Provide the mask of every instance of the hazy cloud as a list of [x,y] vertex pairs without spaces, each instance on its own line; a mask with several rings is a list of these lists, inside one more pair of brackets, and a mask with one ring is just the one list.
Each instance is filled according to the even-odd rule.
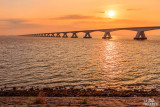
[[127,9],[127,11],[138,11],[142,9],[140,8],[131,8]]
[[0,19],[0,21],[3,21],[11,23],[16,24],[27,22],[30,20],[18,19]]
[[18,29],[27,28],[31,28],[41,26],[38,24],[29,23],[30,20],[22,19],[0,19],[0,22],[3,22],[3,25],[1,25],[1,28],[8,29]]
[[52,20],[67,20],[80,19],[92,19],[99,18],[94,16],[90,16],[78,15],[67,15],[65,16],[53,18],[49,18]]
[[115,19],[117,20],[103,21],[105,20],[97,21],[77,21],[72,24],[76,27],[83,27],[85,29],[91,29],[89,28],[96,29],[111,28],[126,27],[135,27],[146,26],[151,25],[151,24],[155,26],[159,24],[156,22],[150,22],[142,20],[133,20],[119,19]]
[[98,13],[105,13],[105,11],[95,11]]

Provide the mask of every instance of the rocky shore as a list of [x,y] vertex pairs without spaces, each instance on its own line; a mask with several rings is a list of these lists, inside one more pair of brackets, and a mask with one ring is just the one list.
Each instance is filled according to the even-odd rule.
[[15,87],[14,86],[12,90],[9,90],[1,89],[0,94],[0,96],[6,96],[4,97],[11,96],[27,96],[25,97],[32,96],[38,96],[39,93],[42,92],[44,93],[45,97],[71,97],[88,96],[97,96],[114,97],[136,97],[134,96],[143,97],[155,96],[159,97],[160,95],[160,91],[158,91],[155,89],[148,90],[148,91],[140,89],[138,91],[137,89],[131,90],[117,90],[108,88],[106,89],[101,90],[95,89],[85,89],[67,88],[45,88],[41,89],[37,88],[32,88],[34,87],[27,89],[19,89]]
[[[150,99],[154,99],[154,106],[155,104],[157,105],[153,107],[159,107],[160,97],[47,97],[43,98],[44,102],[42,103],[34,103],[34,100],[37,98],[35,97],[0,97],[0,107],[71,107],[69,106],[74,107],[144,107],[149,106],[150,102],[146,103],[145,105],[145,100],[146,101],[148,101]],[[85,98],[86,99],[87,99],[86,103],[83,103]],[[147,103],[149,105],[147,106],[147,104],[146,106]]]
[[159,105],[160,99],[160,92],[155,89],[145,90],[141,89],[127,90],[117,90],[109,88],[103,89],[89,89],[91,88],[85,89],[81,88],[81,89],[71,87],[71,88],[60,87],[56,88],[43,88],[41,89],[33,87],[28,89],[20,88],[13,87],[13,88],[9,90],[5,88],[2,88],[0,92],[0,107],[50,107],[66,107],[70,106],[75,107],[101,107],[127,107],[138,106],[145,107],[145,104],[150,104],[149,102],[145,103],[145,101],[150,101],[151,99],[155,99],[153,103]]

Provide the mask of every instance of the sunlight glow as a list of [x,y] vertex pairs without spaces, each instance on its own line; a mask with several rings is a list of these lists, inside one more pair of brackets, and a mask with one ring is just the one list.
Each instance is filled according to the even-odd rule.
[[113,18],[114,15],[115,17],[115,12],[113,11],[105,11],[105,13],[109,18]]

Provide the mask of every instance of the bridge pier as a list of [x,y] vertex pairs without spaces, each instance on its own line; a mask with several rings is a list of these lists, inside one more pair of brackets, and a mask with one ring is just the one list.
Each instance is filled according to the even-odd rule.
[[47,33],[47,37],[50,37],[50,33]]
[[78,38],[77,34],[76,33],[72,33],[74,34],[70,37],[73,38]]
[[49,34],[52,35],[49,37],[55,37],[54,33]]
[[45,33],[44,37],[47,37],[48,35],[49,34]]
[[43,33],[41,37],[45,37],[45,33],[44,35]]
[[44,37],[47,37],[48,35],[49,34],[45,33]]
[[42,36],[42,37],[46,37],[46,33],[45,32]]
[[56,37],[61,37],[60,34],[61,33],[57,33]]
[[90,32],[86,32],[85,36],[82,38],[93,38],[90,36]]
[[108,32],[105,32],[104,37],[101,38],[103,39],[111,39],[112,38],[110,32],[106,31]]
[[138,40],[146,40],[147,38],[145,35],[144,31],[137,31],[137,34],[135,38],[133,39]]
[[42,33],[41,36],[42,37],[45,35]]
[[64,33],[62,37],[63,38],[68,38],[67,33]]

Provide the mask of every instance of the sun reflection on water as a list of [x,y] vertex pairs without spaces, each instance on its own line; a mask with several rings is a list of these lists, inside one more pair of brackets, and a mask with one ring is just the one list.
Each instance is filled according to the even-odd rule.
[[114,80],[115,77],[116,79],[118,75],[119,77],[120,70],[119,72],[117,65],[118,67],[118,49],[117,48],[119,47],[116,47],[116,43],[111,41],[107,42],[106,41],[106,45],[105,50],[106,48],[105,53],[105,58],[103,71],[104,71],[106,77],[110,80]]

